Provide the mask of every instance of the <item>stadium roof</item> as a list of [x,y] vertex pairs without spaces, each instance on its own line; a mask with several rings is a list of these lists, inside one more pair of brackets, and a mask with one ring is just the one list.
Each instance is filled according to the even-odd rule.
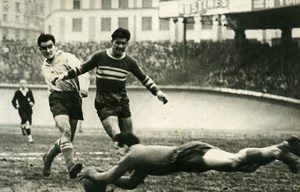
[[192,17],[219,15],[226,15],[228,20],[230,20],[233,28],[237,23],[237,26],[247,29],[267,29],[290,28],[295,28],[300,27],[300,0],[294,0],[290,1],[282,0],[221,0],[212,1],[214,0],[174,0],[172,1],[161,1],[159,5],[159,14],[160,18],[185,17],[185,18]]
[[269,9],[260,10],[248,12],[242,12],[230,13],[224,14],[228,17],[232,19],[237,19],[240,26],[241,28],[241,26],[247,29],[268,29],[287,28],[285,27],[291,28],[295,28],[300,27],[300,5],[296,5],[298,6],[292,6],[279,8]]

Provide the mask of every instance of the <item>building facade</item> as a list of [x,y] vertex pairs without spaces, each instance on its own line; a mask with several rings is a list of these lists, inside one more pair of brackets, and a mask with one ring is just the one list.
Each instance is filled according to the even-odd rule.
[[11,39],[18,40],[26,39],[30,42],[35,42],[37,34],[43,31],[44,9],[44,5],[43,1],[35,0],[0,0],[0,32],[1,42],[3,38],[7,39]]
[[[46,14],[44,22],[44,31],[54,34],[61,42],[80,41],[109,41],[111,33],[119,26],[127,28],[132,32],[132,41],[141,41],[145,40],[156,41],[166,40],[171,41],[182,41],[185,35],[187,40],[193,40],[197,42],[203,40],[213,40],[215,41],[234,38],[234,31],[231,29],[219,24],[218,18],[220,14],[210,17],[210,22],[203,22],[203,18],[197,16],[188,18],[188,23],[186,27],[186,33],[184,34],[184,26],[182,18],[161,18],[159,10],[160,0],[45,0]],[[270,43],[272,38],[280,38],[281,34],[280,30],[246,30],[247,38],[268,42]],[[170,5],[162,10],[169,13],[173,8]]]
[[169,39],[172,21],[168,20],[160,20],[158,16],[158,6],[159,0],[46,0],[46,15],[44,23],[44,30],[55,35],[59,40],[64,42],[77,41],[109,41],[112,31],[119,27],[124,27],[129,29],[132,34],[132,39],[136,41],[149,40],[156,41]]
[[[169,5],[161,10],[159,4],[165,1],[155,0],[0,0],[1,5],[0,10],[1,14],[0,19],[0,37],[4,37],[10,39],[26,39],[34,42],[38,33],[42,32],[54,34],[60,42],[85,41],[109,41],[111,33],[118,27],[123,27],[127,28],[132,32],[132,41],[142,41],[146,40],[155,41],[182,41],[185,36],[187,40],[193,40],[197,42],[204,40],[211,40],[215,41],[229,39],[233,39],[235,34],[233,30],[219,23],[220,15],[218,13],[206,19],[198,14],[187,19],[186,32],[184,35],[184,29],[183,18],[179,17],[168,18],[160,17],[165,13],[171,12],[175,9]],[[281,38],[281,30],[247,30],[246,35],[248,39],[256,39],[260,41],[270,42],[274,38]],[[252,2],[250,1],[238,1],[238,3],[231,3],[235,0],[223,0],[219,2],[227,2],[241,9],[245,2]],[[181,0],[182,3],[194,2],[197,0]],[[295,36],[300,36],[299,32],[294,32]]]

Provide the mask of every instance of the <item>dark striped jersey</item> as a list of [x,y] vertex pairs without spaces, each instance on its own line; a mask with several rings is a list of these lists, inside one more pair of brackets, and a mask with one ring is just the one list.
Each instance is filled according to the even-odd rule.
[[124,53],[123,57],[117,58],[113,57],[110,53],[110,49],[106,49],[108,50],[95,52],[90,60],[84,63],[79,67],[74,70],[70,70],[68,73],[67,79],[72,78],[79,75],[87,72],[95,68],[96,68],[96,83],[98,91],[103,90],[111,90],[122,91],[126,89],[126,82],[127,76],[129,72],[133,74],[146,88],[150,90],[152,94],[156,95],[157,91],[159,90],[156,85],[150,77],[146,75],[138,65],[136,61],[131,57]]

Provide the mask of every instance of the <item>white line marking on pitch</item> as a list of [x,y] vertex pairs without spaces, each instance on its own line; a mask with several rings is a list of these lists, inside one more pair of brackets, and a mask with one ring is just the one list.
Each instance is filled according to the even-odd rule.
[[[42,160],[41,156],[40,158],[34,157],[3,157],[1,158],[0,156],[0,161],[26,161],[30,160],[35,161],[35,160],[39,160],[43,161]],[[91,159],[101,161],[109,161],[113,159],[114,158],[104,157],[90,157]],[[62,157],[57,157],[56,159],[60,161],[62,161],[65,159]],[[83,160],[86,158],[76,158],[79,160]]]
[[[37,153],[39,152],[31,153],[18,153],[6,152],[2,152],[4,153],[0,153],[0,157],[16,156],[41,156],[45,153]],[[109,154],[109,152],[75,152],[75,155],[105,155]]]
[[[2,152],[4,153],[0,153],[0,161],[19,161],[30,160],[34,160],[41,159],[44,153],[37,153],[39,152],[31,153],[18,153],[6,152]],[[75,152],[75,157],[80,155],[97,155],[101,156],[110,154],[107,152]],[[97,160],[108,161],[114,158],[106,157],[94,157],[92,156],[91,159]],[[63,157],[59,156],[56,158],[59,160],[63,160]],[[84,159],[83,157],[79,157],[76,159]]]

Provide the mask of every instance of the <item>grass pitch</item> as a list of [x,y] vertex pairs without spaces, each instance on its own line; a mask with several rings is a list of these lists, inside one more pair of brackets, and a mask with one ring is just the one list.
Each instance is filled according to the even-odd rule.
[[[42,177],[42,170],[43,166],[42,155],[59,137],[59,132],[56,128],[44,127],[33,127],[32,130],[35,142],[32,146],[27,144],[27,138],[21,135],[21,131],[18,125],[14,126],[0,125],[0,192],[80,192],[84,191],[81,183],[78,179],[73,180],[69,179],[63,160],[62,155],[58,156],[53,163],[50,177]],[[132,191],[141,192],[184,192],[188,191],[211,192],[227,191],[232,192],[251,192],[255,191],[264,192],[300,192],[300,174],[296,175],[290,173],[286,165],[277,161],[269,165],[260,168],[254,173],[247,174],[243,173],[222,173],[214,171],[203,173],[178,173],[162,177],[151,176],[147,177],[144,184]],[[136,130],[136,133],[141,139],[144,144],[179,145],[188,141],[195,140],[200,140],[222,148],[232,152],[237,152],[239,149],[247,147],[262,147],[280,142],[291,134],[300,135],[300,130],[277,130],[271,131],[259,130],[241,131],[231,130],[204,130],[206,129],[192,130],[188,129],[184,130],[165,130]],[[83,133],[76,133],[74,144],[75,150],[75,158],[83,162],[84,166],[100,166],[105,169],[108,169],[118,161],[118,157],[114,155],[113,143],[103,131],[102,128],[94,129],[83,128]],[[116,192],[127,191],[121,189],[115,188]]]

